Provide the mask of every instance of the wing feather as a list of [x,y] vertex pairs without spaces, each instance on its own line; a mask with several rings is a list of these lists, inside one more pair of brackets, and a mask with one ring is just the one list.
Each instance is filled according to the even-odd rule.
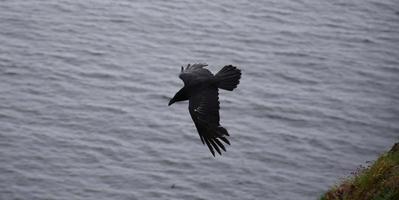
[[179,76],[179,78],[183,80],[183,81],[186,86],[201,82],[203,80],[209,79],[214,77],[212,73],[207,69],[203,68],[207,66],[207,64],[194,64],[192,65],[188,64],[184,69],[183,65],[181,68],[181,72]]
[[189,108],[190,114],[192,118],[200,136],[202,142],[206,144],[214,157],[215,155],[215,150],[221,155],[221,149],[226,151],[225,146],[217,139],[219,139],[230,145],[230,143],[226,137],[228,135],[227,130],[220,126],[219,107],[218,92],[218,88],[214,87],[208,87],[195,94],[190,97],[189,102]]

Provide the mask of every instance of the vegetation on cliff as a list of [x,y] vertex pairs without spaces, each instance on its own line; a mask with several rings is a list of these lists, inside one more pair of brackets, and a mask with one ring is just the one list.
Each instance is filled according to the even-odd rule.
[[383,154],[373,163],[368,167],[358,169],[357,172],[353,173],[353,176],[345,180],[339,185],[335,186],[323,195],[319,200],[399,200],[399,143],[396,143],[389,152]]

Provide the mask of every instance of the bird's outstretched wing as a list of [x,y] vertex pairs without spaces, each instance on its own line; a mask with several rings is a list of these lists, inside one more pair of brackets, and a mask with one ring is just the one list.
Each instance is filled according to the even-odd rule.
[[221,150],[227,151],[221,141],[230,144],[227,138],[228,134],[227,130],[220,125],[219,120],[219,110],[218,89],[215,87],[209,87],[194,95],[190,97],[189,102],[189,108],[190,114],[192,118],[200,136],[202,143],[207,145],[214,157],[215,153],[214,149],[221,155]]
[[179,76],[179,78],[181,78],[186,86],[195,84],[213,77],[213,74],[209,71],[210,70],[203,68],[207,66],[207,64],[194,64],[192,65],[188,64],[184,69],[183,65],[181,68],[181,72]]

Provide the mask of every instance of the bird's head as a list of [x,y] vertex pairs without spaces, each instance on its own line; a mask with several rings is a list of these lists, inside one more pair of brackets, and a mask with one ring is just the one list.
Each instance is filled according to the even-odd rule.
[[188,98],[187,93],[185,88],[183,88],[179,90],[169,102],[168,105],[169,106],[176,102],[181,101],[188,100]]

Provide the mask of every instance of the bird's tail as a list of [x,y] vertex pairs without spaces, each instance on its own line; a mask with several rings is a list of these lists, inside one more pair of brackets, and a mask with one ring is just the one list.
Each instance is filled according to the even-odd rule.
[[239,83],[239,82],[241,75],[241,70],[231,65],[226,65],[228,66],[224,66],[215,76],[216,79],[218,83],[218,88],[219,88],[231,91],[236,88]]

